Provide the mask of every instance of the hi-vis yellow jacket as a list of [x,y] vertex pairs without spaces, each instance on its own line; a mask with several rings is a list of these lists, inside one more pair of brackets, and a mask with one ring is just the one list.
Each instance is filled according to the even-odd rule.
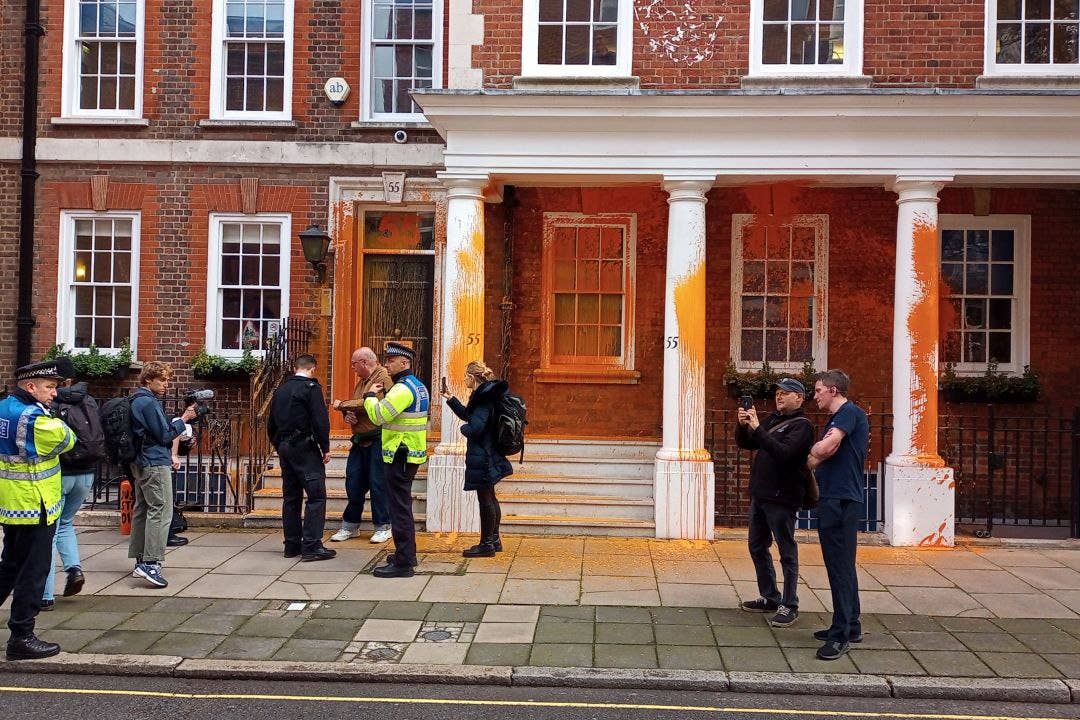
[[371,422],[381,428],[382,454],[384,463],[391,463],[399,447],[403,445],[408,449],[407,463],[422,464],[427,461],[426,433],[430,398],[427,388],[413,374],[407,374],[396,381],[381,401],[373,395],[367,395],[364,400],[364,408]]
[[41,523],[41,508],[44,507],[48,525],[57,521],[61,511],[61,470],[58,455],[73,448],[76,441],[75,435],[63,421],[47,414],[38,403],[28,404],[13,394],[0,401],[0,524],[31,525]]

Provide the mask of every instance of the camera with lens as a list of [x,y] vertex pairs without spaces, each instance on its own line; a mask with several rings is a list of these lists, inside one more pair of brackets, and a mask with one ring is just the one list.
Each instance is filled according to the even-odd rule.
[[201,422],[210,410],[208,403],[215,397],[215,392],[211,389],[196,389],[187,391],[183,399],[183,404],[185,408],[195,405],[196,416],[192,422]]

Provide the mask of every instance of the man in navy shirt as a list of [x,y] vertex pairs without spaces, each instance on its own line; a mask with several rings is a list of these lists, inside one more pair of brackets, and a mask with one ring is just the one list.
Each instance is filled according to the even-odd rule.
[[847,398],[851,379],[838,368],[815,375],[814,399],[819,409],[831,413],[822,437],[811,449],[807,464],[815,473],[821,497],[817,508],[819,541],[829,580],[833,606],[832,624],[828,629],[815,632],[814,637],[825,642],[815,655],[821,660],[835,660],[846,653],[851,642],[860,642],[862,638],[856,567],[857,534],[859,524],[865,516],[864,493],[864,470],[869,441],[869,425],[866,413]]

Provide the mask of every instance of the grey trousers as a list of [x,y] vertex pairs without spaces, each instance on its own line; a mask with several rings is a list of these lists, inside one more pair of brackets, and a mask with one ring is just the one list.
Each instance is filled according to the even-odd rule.
[[128,556],[136,559],[141,558],[143,562],[161,562],[164,557],[173,510],[172,470],[170,466],[155,466],[144,468],[134,467],[134,491],[135,499]]

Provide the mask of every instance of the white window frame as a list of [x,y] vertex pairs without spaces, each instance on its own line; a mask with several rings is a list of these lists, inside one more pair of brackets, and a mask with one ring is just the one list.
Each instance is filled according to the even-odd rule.
[[[209,217],[209,230],[208,247],[206,344],[207,352],[229,358],[240,358],[243,354],[243,349],[225,349],[221,348],[220,320],[221,310],[219,293],[221,289],[220,283],[222,248],[222,225],[229,222],[248,223],[279,224],[281,228],[280,267],[280,304],[282,317],[289,315],[291,276],[291,215],[287,213],[261,213],[250,215],[235,213],[211,213]],[[253,355],[262,356],[263,350],[254,350]]]
[[[1053,76],[1080,77],[1080,63],[1068,64],[1041,63],[1037,64],[1015,63],[998,63],[996,59],[997,19],[997,0],[986,0],[984,14],[984,74],[988,76],[1001,77],[1040,77]],[[1021,60],[1023,60],[1023,47],[1021,47]]]
[[[74,270],[73,263],[75,251],[75,224],[77,220],[91,219],[131,220],[132,240],[130,273],[131,283],[131,315],[129,345],[133,352],[137,351],[139,320],[139,284],[140,234],[141,212],[95,212],[91,210],[62,210],[60,214],[59,261],[56,314],[56,343],[75,353],[86,353],[89,348],[74,348],[75,330]],[[102,353],[116,353],[122,349],[118,347],[98,348]]]
[[225,55],[226,7],[226,0],[212,0],[212,35],[210,86],[210,119],[219,120],[245,120],[288,121],[292,120],[294,29],[294,0],[284,0],[284,27],[283,38],[285,46],[284,55],[283,111],[226,111],[226,59]]
[[634,15],[633,0],[618,0],[618,17],[616,42],[617,64],[598,66],[590,65],[562,65],[538,64],[537,47],[539,16],[539,0],[524,0],[522,31],[522,75],[526,77],[584,77],[607,78],[627,78],[631,76],[632,66]]
[[[426,116],[422,112],[414,113],[374,113],[371,107],[373,60],[373,0],[362,0],[362,12],[361,25],[362,29],[361,72],[360,84],[361,90],[361,121],[368,122],[400,121],[409,122],[427,122]],[[442,0],[433,0],[432,25],[432,89],[443,88],[443,36],[444,12]]]
[[[1015,300],[1011,324],[1012,346],[1012,362],[998,364],[998,372],[1020,375],[1030,362],[1030,340],[1031,310],[1030,300],[1031,274],[1030,256],[1031,248],[1031,224],[1029,215],[996,215],[982,216],[951,214],[939,215],[938,225],[941,230],[1011,230],[1014,234],[1014,294]],[[956,363],[955,370],[958,375],[980,375],[986,373],[988,362],[978,363]],[[939,353],[939,364],[942,371],[946,364],[943,353]],[[941,261],[939,249],[937,261],[940,270]]]
[[[812,357],[815,368],[823,369],[828,367],[828,276],[829,216],[824,214],[794,215],[782,224],[803,227],[812,227],[815,231],[814,270],[814,288],[815,308],[812,332]],[[743,258],[742,239],[744,230],[757,222],[759,217],[769,217],[753,214],[734,214],[732,218],[731,257],[730,357],[738,371],[759,370],[763,364],[761,360],[745,361],[741,359],[741,330],[743,271]],[[770,368],[785,372],[802,370],[803,362],[769,362]]]
[[863,12],[863,0],[847,0],[850,5],[845,4],[844,13],[844,62],[839,64],[763,64],[762,59],[764,0],[751,0],[749,36],[750,51],[749,56],[749,76],[754,77],[790,77],[794,76],[819,77],[853,77],[863,75],[863,37],[864,33]]
[[136,0],[136,50],[135,101],[133,109],[84,109],[80,108],[80,58],[75,48],[79,32],[79,0],[67,0],[64,5],[64,25],[62,53],[61,92],[61,116],[76,118],[108,118],[141,119],[143,115],[143,76],[145,37],[145,0]]

